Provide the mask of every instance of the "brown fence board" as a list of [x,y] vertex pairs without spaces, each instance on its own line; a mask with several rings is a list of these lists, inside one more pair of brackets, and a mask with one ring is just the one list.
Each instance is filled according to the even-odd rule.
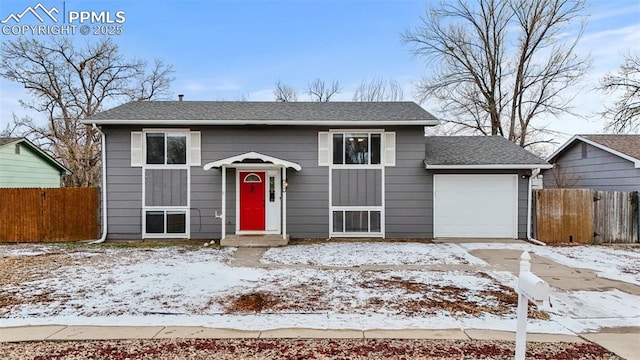
[[548,243],[566,243],[570,242],[581,243],[593,243],[593,190],[587,189],[543,189],[535,191],[536,203],[536,227],[538,240]]
[[42,238],[42,222],[40,216],[41,193],[40,189],[17,189],[9,188],[7,189],[0,189],[0,241],[7,242],[23,241],[25,239],[34,239],[30,241],[37,241]]
[[638,241],[638,234],[637,195],[632,192],[600,191],[589,189],[541,189],[534,192],[536,235],[537,239],[546,243],[566,243],[570,242],[587,244],[596,243],[630,243]]
[[637,239],[637,218],[635,214],[636,208],[634,193],[614,191],[596,191],[595,196],[596,200],[594,204],[596,217],[595,230],[597,234],[595,241],[598,243],[627,243]]
[[47,189],[0,189],[0,242],[20,242],[67,241],[95,239],[98,235],[100,225],[98,213],[99,205],[99,188],[49,188]]

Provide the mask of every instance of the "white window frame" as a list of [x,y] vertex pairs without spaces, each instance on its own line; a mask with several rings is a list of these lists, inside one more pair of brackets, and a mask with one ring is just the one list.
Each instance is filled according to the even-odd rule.
[[[336,206],[331,208],[330,215],[330,237],[384,237],[384,206]],[[333,225],[333,213],[336,211],[365,211],[369,212],[374,211],[380,212],[380,232],[372,232],[371,229],[370,216],[369,214],[368,225],[369,231],[365,232],[350,232],[342,231],[344,232],[335,231]],[[345,221],[343,217],[343,230],[345,225]]]
[[[191,140],[190,129],[186,128],[151,128],[142,130],[142,213],[142,226],[141,233],[143,239],[182,238],[190,238],[190,227],[191,217],[190,213],[191,193]],[[187,202],[185,206],[151,206],[146,205],[146,170],[153,170],[161,169],[180,170],[187,170]],[[167,233],[165,228],[165,233],[146,233],[146,215],[147,211],[165,211],[165,223],[166,221],[166,212],[175,211],[185,212],[185,233]],[[186,158],[185,164],[166,164],[167,134],[178,134],[186,136]],[[165,133],[165,164],[147,164],[147,133]]]
[[[142,143],[143,151],[143,157],[142,161],[143,167],[151,169],[179,169],[188,168],[190,163],[190,148],[191,144],[190,133],[188,129],[145,129],[143,132],[143,139]],[[164,139],[165,152],[164,156],[164,164],[147,164],[147,133],[164,133]],[[185,164],[167,164],[167,140],[170,135],[181,135],[185,136]]]
[[[164,238],[188,238],[189,233],[190,213],[188,207],[178,206],[147,206],[143,211],[142,217],[143,227],[143,238],[147,238],[151,239],[155,238],[159,239]],[[185,212],[185,233],[168,233],[166,227],[166,217],[168,212]],[[164,212],[164,233],[146,233],[146,213],[149,212],[154,212],[152,211]]]
[[[328,163],[329,171],[329,237],[385,237],[385,226],[386,220],[385,209],[386,195],[385,197],[386,146],[385,141],[387,132],[383,129],[331,129],[329,132],[329,145],[328,143],[329,159]],[[380,169],[382,181],[381,188],[381,206],[333,206],[333,169]],[[370,139],[370,134],[381,134],[380,153],[380,164],[333,164],[333,134],[368,134]],[[380,211],[380,232],[335,232],[333,226],[333,211]]]
[[[337,130],[329,130],[329,157],[328,162],[330,167],[342,169],[378,169],[384,167],[385,159],[384,160],[385,152],[385,134],[384,130],[366,129],[341,129]],[[366,134],[368,138],[369,150],[369,163],[371,159],[371,134],[380,134],[380,147],[379,151],[380,157],[380,164],[345,164],[345,141],[344,137],[349,134],[359,135],[362,134]],[[343,164],[333,164],[333,152],[334,151],[333,136],[340,134],[343,136]]]

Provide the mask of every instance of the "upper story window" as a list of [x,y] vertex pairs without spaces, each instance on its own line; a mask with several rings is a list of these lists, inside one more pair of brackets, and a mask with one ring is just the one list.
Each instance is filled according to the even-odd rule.
[[187,133],[160,132],[150,132],[146,134],[146,164],[158,164],[179,165],[183,165],[187,164]]
[[377,165],[381,164],[381,133],[333,133],[333,164],[356,165]]

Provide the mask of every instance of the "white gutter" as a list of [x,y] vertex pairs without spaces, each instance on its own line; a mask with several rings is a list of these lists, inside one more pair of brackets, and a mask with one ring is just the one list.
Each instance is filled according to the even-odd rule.
[[532,237],[532,176],[529,176],[528,183],[528,192],[527,223],[527,241],[537,245],[546,246],[546,244]]
[[92,128],[101,134],[101,168],[102,173],[101,175],[102,179],[101,183],[102,199],[102,214],[103,219],[102,223],[103,225],[102,234],[100,238],[94,241],[90,242],[90,244],[98,244],[102,243],[106,240],[107,234],[107,201],[106,178],[106,138],[104,133],[93,122]]
[[452,169],[456,170],[465,169],[480,169],[491,170],[514,169],[550,169],[554,166],[550,165],[538,164],[493,164],[471,165],[430,165],[425,163],[425,169],[447,170]]
[[189,120],[167,119],[134,120],[120,119],[109,119],[107,120],[90,120],[81,122],[85,124],[102,125],[151,125],[155,126],[164,125],[181,125],[185,126],[190,125],[288,125],[311,126],[393,126],[419,125],[428,126],[435,126],[439,124],[439,120],[363,120],[359,121],[345,120],[260,120],[249,119],[241,120],[236,119],[232,120]]

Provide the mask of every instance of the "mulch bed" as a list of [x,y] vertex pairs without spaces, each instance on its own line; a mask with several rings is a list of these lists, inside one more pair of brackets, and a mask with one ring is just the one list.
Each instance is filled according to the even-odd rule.
[[[463,360],[468,359],[513,359],[514,343],[505,341],[453,340],[333,339],[234,339],[224,340],[202,339],[170,339],[164,340],[81,341],[71,342],[38,342],[0,343],[0,358],[5,359],[59,360],[94,359],[122,360],[127,359],[213,359],[228,360],[257,359],[285,359],[289,360],[326,359],[356,360],[361,359],[382,359],[386,360],[415,359]],[[621,359],[600,346],[589,343],[528,343],[526,358],[545,360],[557,359],[594,360],[617,360]]]

